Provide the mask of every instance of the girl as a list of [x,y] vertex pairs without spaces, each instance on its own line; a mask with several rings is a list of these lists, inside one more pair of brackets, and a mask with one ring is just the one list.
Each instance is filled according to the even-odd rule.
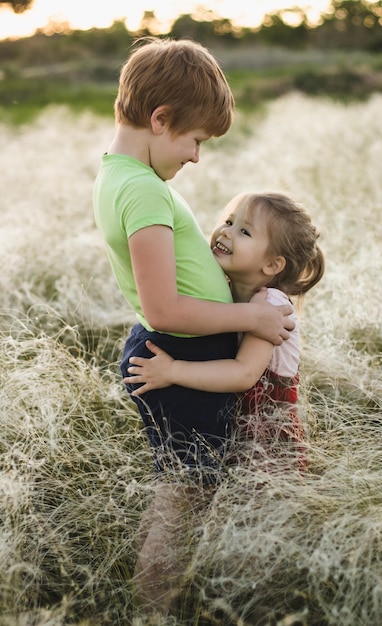
[[[132,394],[137,397],[151,389],[177,385],[196,388],[203,391],[224,392],[229,391],[242,392],[240,416],[236,420],[236,431],[240,439],[254,439],[265,449],[268,466],[273,463],[271,453],[282,442],[294,447],[295,457],[301,470],[306,466],[303,443],[304,431],[296,410],[300,353],[298,319],[294,309],[295,326],[288,341],[276,346],[247,332],[243,336],[235,359],[201,362],[176,361],[150,341],[146,345],[155,356],[149,359],[130,357],[129,377],[123,381],[140,385]],[[234,197],[224,210],[222,224],[212,233],[211,244],[213,254],[229,280],[234,302],[248,302],[262,287],[267,287],[267,299],[274,304],[287,304],[293,296],[301,297],[322,278],[324,270],[324,256],[317,243],[318,233],[305,209],[284,194],[274,193],[256,194],[244,193]]]

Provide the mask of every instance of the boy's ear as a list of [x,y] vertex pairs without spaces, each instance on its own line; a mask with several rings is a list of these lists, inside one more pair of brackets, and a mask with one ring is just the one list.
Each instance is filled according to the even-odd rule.
[[151,115],[150,122],[151,120],[151,127],[154,134],[161,134],[168,124],[170,108],[168,105],[161,105],[155,109]]
[[266,264],[263,268],[263,272],[268,276],[273,276],[280,273],[284,269],[286,265],[286,259],[282,256],[278,256],[276,257],[272,257]]

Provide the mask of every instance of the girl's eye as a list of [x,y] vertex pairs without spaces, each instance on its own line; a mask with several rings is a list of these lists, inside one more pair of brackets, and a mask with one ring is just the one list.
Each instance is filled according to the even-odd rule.
[[232,226],[232,224],[233,224],[231,220],[226,220],[225,223],[227,226]]
[[250,237],[252,235],[247,230],[243,228],[242,230],[241,228],[241,232],[245,235]]

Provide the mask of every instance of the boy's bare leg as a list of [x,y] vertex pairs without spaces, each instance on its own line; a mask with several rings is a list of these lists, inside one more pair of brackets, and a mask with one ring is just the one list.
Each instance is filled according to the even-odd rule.
[[158,482],[153,500],[145,514],[137,538],[140,543],[134,576],[137,607],[145,612],[167,615],[172,604],[179,594],[182,575],[184,571],[190,541],[189,532],[198,492],[197,488],[183,485],[164,482]]

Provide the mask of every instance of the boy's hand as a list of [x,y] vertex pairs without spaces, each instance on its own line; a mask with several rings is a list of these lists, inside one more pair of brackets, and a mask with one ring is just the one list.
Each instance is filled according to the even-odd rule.
[[295,328],[295,322],[289,317],[293,312],[293,307],[288,304],[276,306],[270,303],[266,300],[267,296],[267,289],[263,288],[253,296],[250,301],[257,304],[257,314],[258,326],[253,334],[258,337],[266,340],[275,345],[281,345],[283,341],[288,339],[291,331]]
[[170,386],[173,382],[171,376],[171,365],[174,359],[164,351],[150,341],[146,341],[147,348],[155,355],[151,358],[137,357],[131,357],[129,361],[132,365],[128,367],[128,371],[131,375],[123,379],[123,383],[142,384],[139,388],[133,391],[131,395],[135,397],[139,396],[151,390]]

